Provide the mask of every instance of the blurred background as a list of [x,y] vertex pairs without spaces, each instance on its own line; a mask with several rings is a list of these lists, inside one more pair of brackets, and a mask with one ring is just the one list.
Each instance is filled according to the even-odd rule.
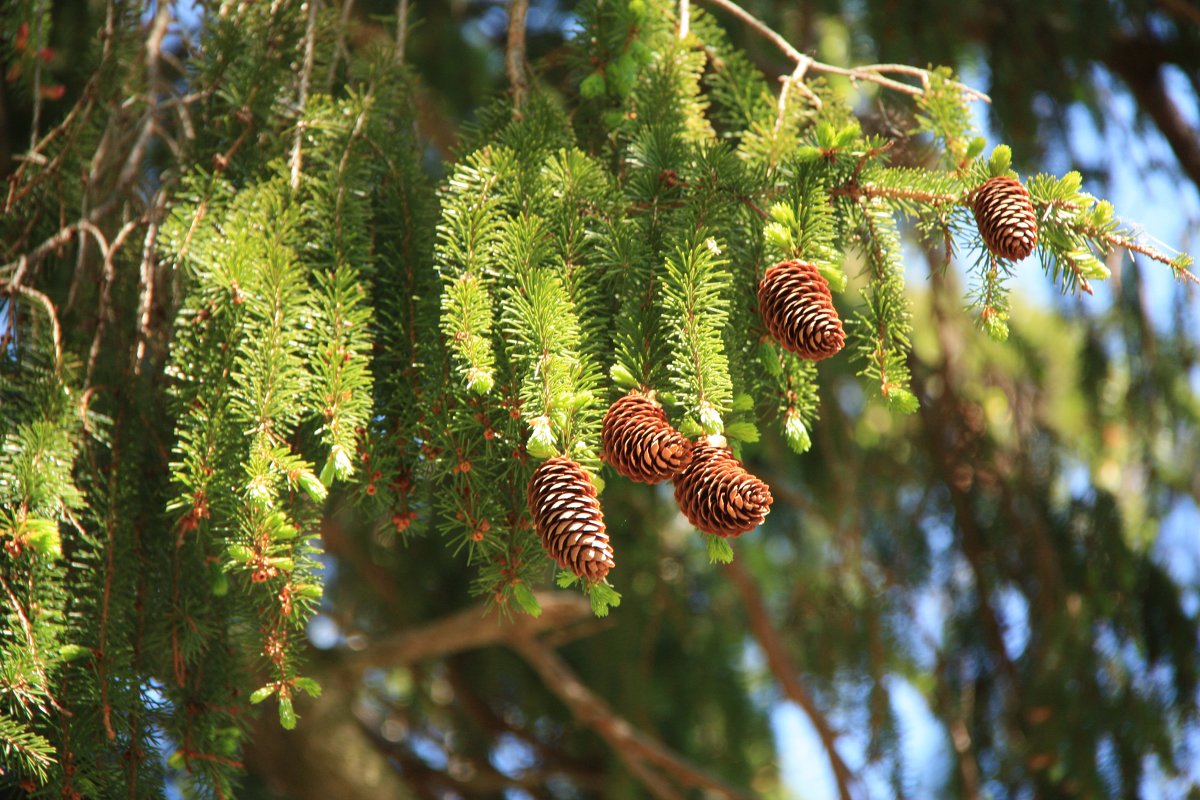
[[[638,764],[666,758],[620,736],[626,722],[718,780],[696,782],[693,796],[731,797],[735,785],[767,798],[1200,797],[1197,622],[1200,611],[1200,302],[1162,266],[1114,254],[1111,280],[1087,297],[1059,296],[1031,260],[1017,273],[1011,341],[991,343],[963,307],[961,276],[914,245],[905,263],[915,304],[913,375],[921,410],[905,418],[868,403],[845,360],[822,366],[822,409],[811,452],[797,457],[768,432],[746,460],[771,486],[777,500],[765,526],[738,541],[732,567],[709,566],[703,546],[663,490],[609,481],[604,510],[622,561],[613,581],[625,600],[607,620],[593,620],[566,597],[546,607],[556,653],[453,644],[469,628],[482,646],[470,597],[470,572],[435,538],[396,535],[389,520],[342,514],[326,525],[326,603],[308,629],[315,672],[326,690],[291,733],[266,714],[247,759],[251,774],[241,796],[309,798],[634,798],[646,793]],[[1087,186],[1166,251],[1197,249],[1200,226],[1200,6],[1188,0],[843,0],[746,0],[743,5],[805,52],[837,65],[882,62],[951,66],[994,101],[977,107],[979,128],[991,142],[1012,144],[1019,173],[1081,171]],[[431,175],[440,179],[476,109],[504,90],[505,2],[485,0],[413,0],[407,58],[421,78],[419,127]],[[544,82],[574,92],[563,46],[579,30],[572,0],[529,0],[529,56]],[[97,3],[56,2],[53,73],[70,97],[86,77],[72,70],[72,48],[96,29]],[[0,92],[0,176],[29,135],[29,99]],[[342,6],[364,39],[393,35],[396,3],[362,0]],[[791,71],[777,52],[737,21],[716,14],[768,76]],[[907,126],[871,89],[843,84],[869,126],[885,132]],[[207,10],[182,4],[170,36],[185,34]]]

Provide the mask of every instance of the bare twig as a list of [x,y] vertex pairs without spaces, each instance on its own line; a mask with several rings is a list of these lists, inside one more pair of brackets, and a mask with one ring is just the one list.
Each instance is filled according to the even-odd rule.
[[299,188],[302,164],[302,143],[305,127],[305,116],[310,82],[314,66],[317,11],[317,0],[306,0],[308,14],[304,44],[304,62],[300,77],[298,105],[298,117],[290,160],[291,176],[291,189],[294,193]]
[[678,35],[679,39],[686,39],[690,31],[690,0],[679,0],[678,9]]
[[[656,765],[686,786],[704,791],[707,795],[735,800],[742,800],[744,795],[667,748],[659,742],[643,733],[617,714],[582,682],[564,661],[543,642],[526,634],[512,637],[507,642],[541,677],[546,686],[560,698],[580,723],[599,734],[627,764],[637,761]],[[642,778],[645,772],[634,769],[635,774]],[[652,783],[646,787],[652,789],[660,784]]]
[[56,373],[61,372],[63,364],[62,343],[62,330],[53,304],[47,295],[34,289],[20,285],[14,285],[9,290],[10,292],[19,293],[38,301],[45,309],[51,328],[52,341],[54,352]]
[[350,21],[353,11],[355,0],[343,0],[337,32],[337,38],[335,46],[335,55],[330,61],[326,79],[326,91],[331,93],[340,60],[344,59],[349,64],[350,57],[346,42],[346,34],[350,27]]
[[143,246],[142,258],[139,276],[139,297],[137,337],[133,362],[134,374],[140,374],[148,342],[152,334],[150,327],[151,316],[154,303],[156,255],[155,245],[161,217],[165,211],[167,196],[165,191],[159,190],[152,210]]
[[838,735],[817,706],[786,651],[781,636],[771,621],[757,585],[741,564],[736,561],[726,566],[726,572],[730,575],[746,609],[751,632],[763,651],[769,666],[787,697],[801,707],[812,722],[827,753],[835,778],[841,800],[853,800],[851,788],[856,783],[853,775],[838,751],[836,744]]
[[35,8],[35,33],[31,43],[34,50],[34,66],[32,99],[33,103],[31,120],[30,149],[37,147],[39,126],[42,108],[42,88],[41,84],[44,41],[45,31],[45,0],[41,0]]
[[509,20],[506,49],[506,68],[514,105],[514,116],[520,117],[529,93],[526,57],[526,15],[528,7],[528,0],[509,0]]
[[398,0],[397,5],[397,25],[395,57],[398,64],[404,62],[408,28],[409,0]]
[[781,130],[785,120],[788,97],[793,86],[818,108],[822,108],[822,102],[819,97],[808,88],[803,79],[812,61],[806,56],[798,62],[794,71],[789,76],[780,76],[781,87],[777,105],[777,116],[773,130],[777,133]]
[[[143,220],[139,218],[125,223],[109,245],[100,246],[104,257],[101,292],[99,301],[96,327],[87,364],[85,385],[91,386],[103,338],[109,319],[112,315],[111,300],[112,288],[116,279],[114,258],[125,242]],[[98,243],[104,240],[99,231],[89,223],[88,228],[97,238]]]
[[[888,89],[913,96],[922,96],[929,86],[930,71],[911,66],[895,64],[876,64],[850,68],[839,67],[814,60],[800,52],[778,33],[732,0],[703,0],[733,15],[771,42],[793,61],[798,64],[808,61],[808,69],[813,71],[844,76],[855,82],[860,81],[871,82]],[[957,82],[950,83],[968,98],[990,103],[990,98],[985,94],[973,88]],[[894,80],[885,76],[884,72],[917,77],[923,83],[920,87]]]

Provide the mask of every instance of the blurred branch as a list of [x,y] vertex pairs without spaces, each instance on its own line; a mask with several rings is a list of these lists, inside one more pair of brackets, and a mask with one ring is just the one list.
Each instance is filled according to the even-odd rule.
[[1169,63],[1162,42],[1148,35],[1124,37],[1114,43],[1106,60],[1107,66],[1126,83],[1136,100],[1141,111],[1151,118],[1171,147],[1183,170],[1196,185],[1200,187],[1200,135],[1181,113],[1168,90],[1162,68]]
[[528,87],[526,55],[526,17],[528,6],[528,0],[509,0],[509,20],[505,58],[507,73],[514,104],[514,114],[519,117],[528,95]]
[[369,668],[409,664],[426,659],[444,656],[469,649],[508,643],[515,637],[535,635],[543,631],[559,629],[591,615],[589,603],[580,596],[561,592],[535,593],[543,612],[537,619],[520,613],[509,620],[488,613],[487,606],[477,605],[439,620],[377,640],[361,651],[347,653],[341,663],[342,672],[356,676]]
[[726,573],[731,577],[745,607],[751,631],[766,657],[769,666],[787,697],[801,707],[812,722],[827,753],[836,781],[841,800],[852,800],[854,795],[850,788],[855,784],[855,778],[837,750],[836,742],[838,735],[816,704],[787,653],[780,634],[771,622],[760,591],[752,578],[737,560],[725,566]]
[[564,660],[544,643],[525,632],[520,632],[507,643],[539,674],[546,686],[569,708],[580,724],[599,734],[630,769],[656,797],[672,798],[681,796],[666,784],[662,777],[648,769],[649,764],[655,765],[686,786],[705,791],[706,795],[738,800],[742,800],[745,796],[640,731],[619,715],[583,683]]

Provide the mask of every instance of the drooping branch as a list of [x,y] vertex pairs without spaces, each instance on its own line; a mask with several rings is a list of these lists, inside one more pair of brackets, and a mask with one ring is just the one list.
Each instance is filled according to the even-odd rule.
[[747,613],[750,630],[765,655],[768,665],[787,697],[801,707],[810,719],[827,753],[835,778],[841,800],[852,800],[855,778],[837,748],[838,735],[816,704],[807,688],[800,679],[799,673],[785,649],[782,638],[770,619],[761,594],[754,580],[738,562],[734,561],[725,567],[740,596]]

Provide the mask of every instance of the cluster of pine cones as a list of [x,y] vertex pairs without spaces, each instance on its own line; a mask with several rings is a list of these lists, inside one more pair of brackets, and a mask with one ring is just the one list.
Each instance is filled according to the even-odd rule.
[[[763,521],[773,500],[768,485],[745,469],[720,437],[706,437],[692,443],[672,426],[653,394],[633,390],[612,404],[602,424],[602,456],[621,476],[650,485],[673,479],[675,499],[684,515],[697,529],[716,536],[735,537],[754,529]],[[590,582],[602,581],[615,563],[595,489],[582,465],[561,455],[543,462],[535,471],[528,488],[529,507],[544,548],[557,564]],[[785,349],[807,360],[824,360],[843,349],[846,333],[834,306],[828,283],[814,264],[791,259],[769,268],[758,286],[759,311],[768,333]],[[1036,219],[1027,189],[1014,179],[996,176],[983,184],[968,197],[983,240],[994,256],[1017,261],[1031,254],[1037,239]]]

